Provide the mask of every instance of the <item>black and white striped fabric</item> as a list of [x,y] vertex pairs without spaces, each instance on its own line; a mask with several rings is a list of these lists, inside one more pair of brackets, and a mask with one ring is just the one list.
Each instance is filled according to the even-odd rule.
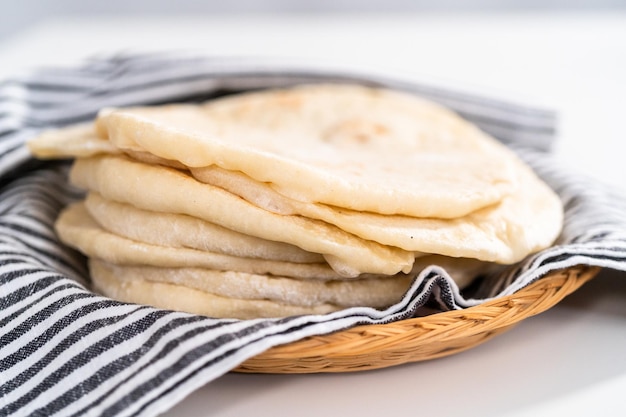
[[[283,62],[167,55],[113,56],[91,61],[79,68],[47,68],[0,83],[0,415],[24,416],[153,416],[167,410],[195,389],[229,371],[243,361],[273,346],[366,323],[383,323],[410,317],[424,304],[438,302],[444,310],[473,306],[489,298],[511,293],[553,270],[581,263],[626,270],[626,198],[558,167],[546,151],[554,138],[555,114],[551,111],[483,97],[454,90],[350,70]],[[119,302],[90,293],[84,259],[59,243],[51,227],[60,209],[81,194],[66,183],[68,162],[42,162],[32,160],[23,144],[43,129],[89,120],[101,107],[200,100],[238,91],[303,83],[341,81],[391,87],[419,94],[450,107],[517,150],[560,194],[566,206],[566,225],[558,245],[532,257],[491,282],[477,298],[465,299],[444,270],[434,266],[422,272],[402,301],[384,311],[367,308],[353,308],[327,315],[251,320],[220,320]]]

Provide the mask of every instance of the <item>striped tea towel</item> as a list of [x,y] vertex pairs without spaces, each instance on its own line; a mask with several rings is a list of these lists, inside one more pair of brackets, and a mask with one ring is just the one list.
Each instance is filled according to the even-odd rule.
[[[442,309],[458,309],[478,304],[488,298],[515,292],[548,272],[580,263],[626,270],[626,198],[563,169],[546,152],[554,136],[555,114],[551,111],[501,101],[438,86],[410,82],[352,70],[272,61],[246,60],[156,54],[152,55],[110,57],[91,61],[79,68],[47,68],[0,83],[0,416],[153,416],[167,410],[195,389],[229,371],[243,361],[271,347],[313,335],[324,334],[359,324],[391,322],[412,316],[419,307],[436,298]],[[528,259],[494,281],[480,298],[465,299],[444,271],[435,266],[421,272],[402,301],[384,311],[367,308],[353,308],[326,315],[238,321],[214,319],[119,302],[90,293],[83,257],[59,244],[52,227],[59,210],[80,195],[66,183],[68,163],[34,161],[23,144],[43,129],[89,120],[101,107],[201,100],[231,92],[301,83],[347,81],[396,88],[416,93],[447,106],[516,149],[561,196],[566,206],[566,224],[559,244]]]

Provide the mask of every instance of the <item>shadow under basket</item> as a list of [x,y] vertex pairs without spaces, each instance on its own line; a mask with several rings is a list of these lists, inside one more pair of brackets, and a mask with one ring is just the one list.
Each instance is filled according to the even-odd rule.
[[288,344],[274,347],[246,361],[236,368],[234,372],[259,373],[314,373],[349,372],[382,368],[408,363],[432,359],[454,354],[476,346],[505,331],[520,321],[549,309],[595,276],[601,270],[595,267],[577,266],[562,270],[554,271],[512,295],[498,298],[467,309],[450,311],[381,325],[363,325],[326,335],[310,337]]

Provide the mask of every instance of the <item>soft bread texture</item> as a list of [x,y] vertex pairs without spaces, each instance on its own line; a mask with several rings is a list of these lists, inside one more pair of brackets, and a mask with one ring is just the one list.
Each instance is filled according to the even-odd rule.
[[399,272],[410,272],[414,261],[414,253],[386,246],[359,238],[327,223],[299,216],[283,216],[263,210],[220,188],[199,182],[186,173],[171,168],[149,165],[118,156],[102,156],[80,159],[75,162],[70,174],[70,182],[82,188],[97,192],[106,199],[129,204],[142,209],[169,213],[184,214],[199,218],[242,233],[261,238],[289,243],[311,252],[322,254],[328,263],[340,274],[347,277],[354,277],[364,273],[392,275]]
[[91,273],[94,290],[106,296],[120,301],[155,306],[160,308],[219,318],[228,318],[247,319],[281,317],[306,314],[324,314],[339,310],[341,306],[321,305],[311,307],[295,306],[269,300],[234,299],[220,296],[180,285],[148,281],[138,279],[124,280],[106,270],[93,269]]
[[359,306],[386,307],[401,298],[411,283],[411,276],[386,277],[352,280],[307,280],[263,274],[254,274],[232,271],[224,271],[199,268],[168,268],[125,266],[117,266],[93,259],[91,270],[104,270],[121,280],[127,281],[137,279],[150,282],[158,282],[179,285],[225,297],[243,299],[265,299],[298,306],[309,307],[324,304],[331,304],[344,307]]
[[[194,177],[202,182],[222,188],[245,199],[258,207],[277,214],[288,215],[299,215],[333,224],[343,230],[364,239],[413,252],[416,256],[422,253],[433,253],[456,257],[466,257],[501,263],[515,263],[529,254],[546,247],[553,242],[560,231],[562,222],[562,208],[558,197],[532,171],[515,157],[508,162],[516,169],[515,193],[506,196],[499,202],[456,219],[423,218],[363,212],[317,203],[308,203],[292,199],[277,192],[270,184],[257,181],[241,172],[231,171],[214,166],[190,170]],[[114,154],[118,153],[97,146],[102,140],[90,133],[82,136],[85,145],[81,146],[75,138],[69,135],[71,149],[98,149],[99,153]],[[163,159],[142,151],[127,151],[133,158],[142,162],[180,168],[181,163]],[[65,156],[63,140],[55,140],[54,145],[36,146],[37,149],[45,148],[48,155],[55,154]],[[123,234],[126,227],[130,233],[136,228],[123,220],[116,226],[117,220],[108,222],[109,228],[115,227],[116,232]],[[105,222],[107,217],[103,214],[99,217]],[[157,237],[144,236],[145,240]]]
[[[138,266],[120,266],[93,258],[88,262],[95,287],[102,293],[123,301],[145,304],[217,317],[230,317],[244,319],[263,317],[277,317],[295,314],[321,314],[353,306],[366,306],[384,308],[400,299],[408,289],[415,274],[344,281],[326,281],[306,280],[229,271],[219,271],[195,268],[165,268]],[[475,277],[492,269],[491,265],[472,260],[448,258],[433,256],[420,259],[421,264],[416,267],[416,273],[429,265],[443,265],[461,288],[469,284]]]
[[240,172],[228,171],[215,166],[200,170],[192,169],[192,174],[201,181],[227,190],[268,211],[286,215],[300,215],[325,221],[359,237],[386,245],[420,253],[431,253],[456,257],[465,257],[506,264],[517,262],[529,254],[545,247],[555,240],[561,229],[563,212],[559,198],[528,168],[516,160],[511,160],[510,164],[515,164],[518,178],[515,194],[503,198],[500,202],[457,219],[422,218],[362,212],[317,203],[306,203],[288,198],[275,191],[268,184],[256,181]]
[[515,182],[515,174],[509,163],[512,153],[471,124],[439,106],[402,93],[349,85],[318,85],[237,95],[211,101],[204,105],[176,105],[106,110],[97,119],[98,130],[121,150],[145,151],[164,159],[177,161],[186,166],[200,168],[215,164],[227,170],[241,171],[257,181],[267,182],[282,194],[297,200],[323,203],[356,210],[388,214],[401,214],[419,217],[456,218],[495,203],[511,192]]
[[296,277],[303,279],[338,279],[342,277],[324,263],[297,263],[245,258],[187,248],[177,248],[154,245],[125,238],[108,232],[101,228],[91,217],[82,203],[77,203],[70,206],[61,213],[55,225],[56,230],[61,240],[66,244],[79,250],[87,256],[105,260],[112,263],[127,265],[143,265],[163,267],[194,267],[224,270],[229,270],[260,274],[269,274]]
[[94,124],[90,122],[52,130],[46,131],[33,140],[27,142],[28,150],[39,159],[52,159],[67,158],[86,157],[101,154],[118,154],[122,151],[116,147],[106,138],[101,138],[97,136]]
[[133,240],[160,246],[194,249],[246,258],[253,258],[301,263],[324,263],[322,255],[305,251],[295,246],[246,235],[188,215],[165,213],[139,209],[131,205],[108,200],[93,192],[88,194],[85,200],[85,207],[93,219],[108,232]]
[[[471,213],[459,219],[422,218],[406,216],[381,215],[377,213],[363,212],[316,203],[307,203],[287,197],[277,192],[270,184],[256,181],[241,172],[231,171],[214,166],[191,170],[194,177],[205,183],[217,186],[242,197],[259,207],[278,214],[289,215],[300,215],[325,221],[364,239],[418,253],[435,253],[458,257],[469,257],[501,263],[512,263],[520,260],[528,254],[544,248],[554,241],[560,231],[562,222],[562,209],[558,197],[530,170],[515,157],[508,162],[516,167],[517,180],[514,193],[503,198],[500,202]],[[85,131],[82,135],[67,134],[67,144],[63,140],[64,136],[57,132],[52,142],[47,135],[41,140],[47,144],[32,146],[49,156],[54,155],[62,157],[74,152],[81,156],[84,150],[107,154],[119,153],[118,149],[100,146],[100,142],[107,142],[94,136],[92,129],[81,127],[77,132]],[[142,151],[126,151],[136,159],[147,163],[182,168],[181,163],[163,159]]]
[[351,280],[308,280],[272,275],[189,267],[169,268],[146,266],[117,265],[96,259],[90,261],[91,271],[114,276],[123,281],[139,280],[180,285],[224,297],[240,299],[265,299],[293,305],[310,307],[325,304],[330,304],[344,307],[365,306],[384,308],[398,301],[404,294],[419,271],[430,265],[438,265],[445,268],[460,288],[464,288],[477,276],[491,271],[491,265],[473,260],[429,256],[420,259],[414,273],[391,276],[382,276]]

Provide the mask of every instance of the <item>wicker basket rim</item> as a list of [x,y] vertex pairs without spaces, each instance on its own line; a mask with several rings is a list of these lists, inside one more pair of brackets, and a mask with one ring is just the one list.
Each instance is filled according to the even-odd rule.
[[595,276],[601,268],[579,265],[574,267],[553,271],[513,294],[493,299],[481,304],[465,309],[448,311],[422,317],[406,319],[386,324],[362,325],[329,334],[309,337],[299,341],[274,347],[244,362],[234,370],[238,372],[277,373],[347,372],[358,370],[375,369],[450,355],[473,347],[508,329],[523,320],[547,310]]

